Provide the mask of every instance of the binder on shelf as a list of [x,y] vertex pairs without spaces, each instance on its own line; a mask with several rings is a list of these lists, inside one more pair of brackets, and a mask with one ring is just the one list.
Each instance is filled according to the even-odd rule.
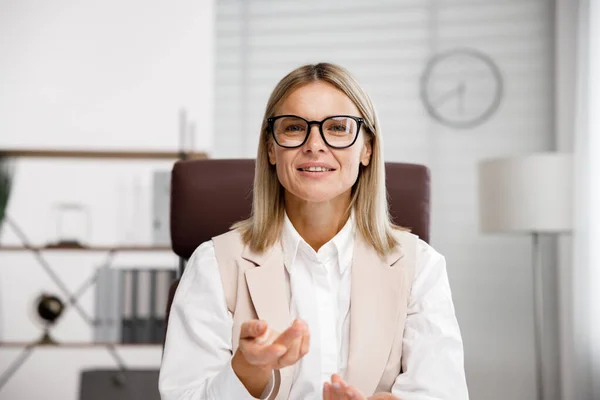
[[157,293],[157,278],[159,271],[155,270],[150,270],[150,286],[149,309],[149,316],[147,328],[148,330],[148,339],[150,343],[156,342],[155,333],[155,328],[157,316],[156,301],[155,301]]
[[134,343],[133,326],[132,320],[133,316],[134,299],[133,290],[133,271],[127,270],[120,271],[123,275],[123,288],[122,292],[123,304],[121,311],[122,315],[121,320],[121,343]]
[[155,343],[162,343],[164,339],[166,324],[166,310],[168,303],[168,299],[170,287],[177,277],[177,270],[162,270],[158,272],[157,281],[157,286],[158,290],[155,298],[156,304],[156,318],[154,332]]
[[107,267],[106,266],[107,274],[108,287],[113,290],[109,290],[110,297],[108,303],[108,309],[106,323],[106,342],[116,343],[121,342],[121,311],[120,302],[121,304],[122,291],[120,290],[122,278],[120,271]]
[[134,275],[137,279],[134,281],[135,295],[134,321],[134,343],[151,343],[151,333],[151,311],[151,278],[152,270],[137,270]]
[[107,266],[98,267],[97,273],[95,299],[95,319],[93,336],[94,342],[121,342],[121,302],[122,292],[118,289],[122,286],[122,282],[121,272]]
[[153,339],[157,342],[162,342],[164,333],[166,309],[166,307],[168,300],[168,292],[171,282],[172,271],[158,271],[156,279],[157,283],[157,292],[154,301],[155,316],[153,332]]
[[103,342],[105,335],[105,328],[106,318],[105,313],[106,295],[105,291],[107,286],[105,280],[104,271],[106,267],[100,267],[97,271],[95,290],[95,314],[93,332],[93,340],[96,342]]
[[96,323],[94,329],[94,340],[98,342],[106,342],[140,344],[162,343],[166,324],[165,317],[170,285],[176,278],[176,269],[148,269],[144,268],[130,269],[122,269],[102,267],[98,271],[96,290]]

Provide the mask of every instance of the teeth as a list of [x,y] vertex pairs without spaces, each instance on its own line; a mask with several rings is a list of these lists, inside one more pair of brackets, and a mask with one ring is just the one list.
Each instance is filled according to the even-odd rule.
[[330,171],[332,170],[324,167],[310,167],[308,168],[303,168],[303,171],[316,172],[323,172]]

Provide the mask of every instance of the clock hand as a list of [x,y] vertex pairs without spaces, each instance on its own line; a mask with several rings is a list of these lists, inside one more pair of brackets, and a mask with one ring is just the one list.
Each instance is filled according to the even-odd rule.
[[445,103],[457,93],[460,93],[460,83],[457,87],[441,95],[437,100],[433,101],[432,102],[432,106],[436,108],[444,104]]
[[461,81],[459,85],[458,86],[458,92],[460,100],[457,105],[458,105],[458,111],[461,116],[464,115],[465,109],[465,99],[466,85],[464,81]]

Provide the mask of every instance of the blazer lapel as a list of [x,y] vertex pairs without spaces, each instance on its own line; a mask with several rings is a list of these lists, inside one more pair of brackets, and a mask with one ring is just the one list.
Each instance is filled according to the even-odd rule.
[[[247,248],[243,251],[242,258],[254,263],[257,267],[246,269],[245,276],[248,288],[254,307],[259,319],[267,321],[270,327],[280,333],[287,329],[291,325],[290,300],[290,295],[285,273],[283,254],[280,245],[276,244],[267,252],[260,254],[254,253]],[[291,366],[280,370],[275,375],[275,395],[268,399],[274,399],[287,398],[291,388],[295,367]]]
[[355,247],[351,275],[350,343],[346,381],[360,390],[366,395],[370,395],[374,392],[386,366],[392,344],[395,336],[399,310],[402,308],[400,299],[402,294],[404,271],[401,260],[404,254],[399,248],[382,259],[373,248],[365,242],[361,235],[357,233],[355,241]]
[[247,269],[245,273],[246,280],[250,295],[257,314],[260,319],[268,322],[269,326],[279,332],[282,332],[290,326],[291,322],[291,317],[289,303],[289,293],[287,293],[285,270],[282,251],[280,246],[276,244],[269,250],[262,254],[253,253],[247,247],[242,255],[243,258],[254,263],[258,267]]

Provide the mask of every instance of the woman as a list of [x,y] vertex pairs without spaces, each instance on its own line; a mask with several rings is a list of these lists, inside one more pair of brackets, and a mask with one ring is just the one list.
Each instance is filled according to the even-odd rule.
[[160,374],[159,386],[163,400],[236,399],[340,399],[468,400],[463,364],[463,346],[455,315],[443,257],[420,239],[391,223],[387,207],[381,134],[373,105],[366,94],[350,74],[338,66],[324,63],[300,67],[283,78],[273,91],[267,105],[257,152],[252,217],[235,225],[233,230],[199,246],[191,257],[174,298]]

